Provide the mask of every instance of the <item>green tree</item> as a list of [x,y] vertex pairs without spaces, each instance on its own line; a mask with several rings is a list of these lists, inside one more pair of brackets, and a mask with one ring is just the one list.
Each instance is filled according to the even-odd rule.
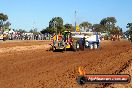
[[118,21],[114,18],[116,17],[106,17],[108,18],[103,18],[100,23],[103,27],[104,29],[104,31],[108,32],[115,27],[115,23]]
[[42,29],[42,31],[40,31],[42,34],[47,33],[49,33],[47,29]]
[[84,28],[85,32],[87,28],[89,32],[90,27],[91,29],[92,24],[88,22],[84,21],[86,22],[82,22],[79,26],[82,28]]
[[11,24],[8,20],[3,26],[3,30],[5,31],[9,31],[9,27]]
[[102,25],[100,24],[94,24],[92,27],[93,32],[103,32],[102,27]]
[[132,35],[132,30],[130,28],[128,31],[127,29],[127,34],[130,35]]
[[55,30],[52,28],[46,27],[48,28],[43,29],[41,32],[42,34],[47,33],[51,33],[49,34],[55,33]]
[[128,23],[126,27],[127,28],[132,30],[132,23]]
[[32,29],[28,32],[34,33],[32,34],[39,34],[38,29],[36,28]]
[[4,25],[6,26],[10,26],[11,24],[8,20]]
[[114,27],[114,28],[110,30],[110,34],[115,35],[120,35],[121,33],[121,32],[119,28],[120,27]]
[[[5,31],[3,29],[4,26],[4,22],[8,20],[8,16],[2,13],[0,13],[0,31]],[[2,30],[1,29],[2,27]]]
[[129,29],[125,32],[129,35],[132,35],[132,23],[128,23],[126,27],[127,28]]
[[70,31],[74,31],[74,26],[73,28],[72,24],[68,24],[68,23],[64,25],[65,29],[66,30]]
[[3,21],[4,23],[7,19],[8,21],[8,16],[2,13],[0,13],[0,24],[3,25]]
[[33,33],[34,31],[32,28],[29,32]]
[[27,32],[27,31],[23,29],[19,29],[18,32],[23,33]]
[[123,35],[123,32],[122,27],[121,29],[118,25],[117,27],[120,33],[118,34]]
[[50,30],[54,30],[51,32],[58,32],[56,33],[63,32],[64,31],[63,20],[61,17],[55,17],[51,19],[49,23],[49,26]]

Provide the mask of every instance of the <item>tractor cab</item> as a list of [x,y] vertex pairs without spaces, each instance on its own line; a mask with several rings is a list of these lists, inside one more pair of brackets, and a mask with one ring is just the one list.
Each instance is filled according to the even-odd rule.
[[67,31],[65,31],[62,36],[60,33],[57,35],[54,33],[53,38],[52,50],[54,51],[57,50],[66,50],[70,48],[71,48],[72,39],[71,34],[71,32]]
[[53,51],[54,51],[58,49],[63,49],[64,47],[62,37],[63,36],[59,33],[57,36],[54,32],[53,37],[53,42],[52,47]]
[[53,51],[58,50],[65,50],[69,48],[71,48],[72,37],[71,36],[71,32],[67,31],[65,31],[62,36],[60,33],[57,35],[54,33],[53,38],[53,43],[52,46],[53,44],[52,49]]

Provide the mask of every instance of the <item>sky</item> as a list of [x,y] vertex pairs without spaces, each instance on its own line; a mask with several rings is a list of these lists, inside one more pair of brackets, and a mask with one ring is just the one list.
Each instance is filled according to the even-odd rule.
[[[28,31],[33,28],[38,28],[39,32],[40,31],[45,28],[48,27],[49,23],[50,20],[54,17],[62,17],[64,21],[64,25],[66,23],[74,24],[75,20],[77,21],[77,24],[79,24],[84,21],[87,21],[93,24],[95,24],[100,23],[101,19],[105,18],[106,17],[115,17],[117,21],[116,25],[124,29],[122,30],[124,31],[128,30],[126,28],[127,23],[132,22],[132,0],[0,0],[0,13],[2,13],[7,14],[9,19],[8,19],[11,23],[11,28],[16,29],[24,29]],[[75,10],[77,13],[76,19],[75,16]]]

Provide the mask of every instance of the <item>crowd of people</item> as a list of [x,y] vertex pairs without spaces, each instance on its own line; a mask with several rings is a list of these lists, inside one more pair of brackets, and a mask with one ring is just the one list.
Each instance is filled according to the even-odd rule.
[[50,34],[46,35],[48,34],[41,34],[40,32],[40,34],[26,33],[7,33],[9,34],[5,34],[7,35],[6,40],[50,40]]

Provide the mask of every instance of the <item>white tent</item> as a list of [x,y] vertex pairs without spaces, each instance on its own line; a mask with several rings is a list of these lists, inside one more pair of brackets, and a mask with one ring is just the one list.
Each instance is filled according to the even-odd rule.
[[12,34],[10,33],[14,34],[16,33],[12,30],[10,30],[9,33]]

